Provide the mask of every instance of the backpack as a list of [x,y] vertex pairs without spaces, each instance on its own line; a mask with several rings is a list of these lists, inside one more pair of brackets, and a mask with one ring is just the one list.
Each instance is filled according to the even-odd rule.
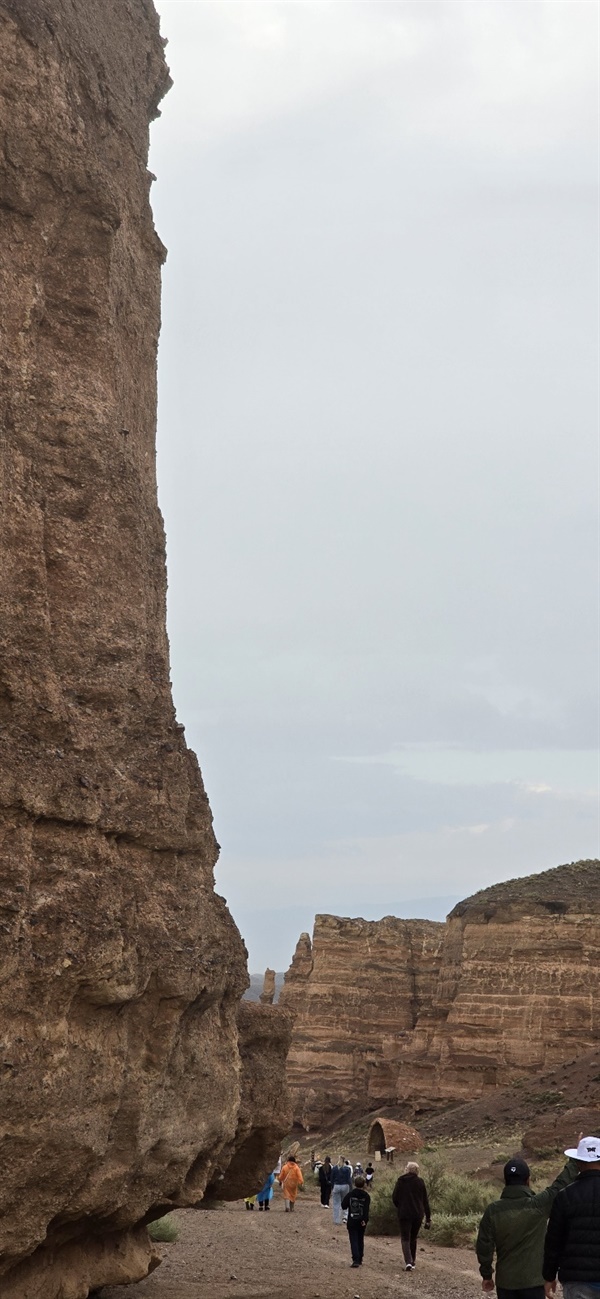
[[349,1201],[348,1214],[348,1221],[362,1222],[364,1215],[364,1207],[362,1197],[351,1193]]

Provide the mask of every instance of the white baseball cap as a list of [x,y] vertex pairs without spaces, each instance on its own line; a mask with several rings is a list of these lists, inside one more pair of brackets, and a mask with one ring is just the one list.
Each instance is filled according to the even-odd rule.
[[568,1157],[583,1162],[589,1163],[600,1162],[600,1138],[592,1136],[582,1138],[576,1149],[569,1149],[564,1152]]

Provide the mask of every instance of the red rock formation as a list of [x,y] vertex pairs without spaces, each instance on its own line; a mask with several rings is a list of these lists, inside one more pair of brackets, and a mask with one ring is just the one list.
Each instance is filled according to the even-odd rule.
[[542,1155],[559,1150],[563,1151],[578,1144],[578,1135],[581,1131],[585,1135],[600,1135],[600,1107],[590,1108],[580,1106],[560,1113],[546,1114],[525,1131],[522,1138],[523,1149],[533,1155]]
[[600,862],[590,861],[567,865],[529,877],[493,886],[458,904],[448,918],[437,987],[429,1009],[424,1008],[411,1039],[402,1047],[397,1096],[415,1110],[474,1098],[517,1077],[535,1075],[594,1047],[600,1027],[600,987],[596,973],[600,960]]
[[281,1148],[281,1136],[289,1131],[292,1124],[291,1100],[285,1086],[286,1060],[290,1045],[292,1024],[291,1016],[280,1008],[243,1001],[238,1009],[238,1025],[240,1034],[241,1082],[241,1102],[234,1142],[221,1153],[218,1167],[213,1172],[205,1195],[220,1200],[236,1200],[258,1190],[277,1161]]
[[407,921],[389,917],[375,923],[323,915],[316,917],[312,945],[307,933],[301,936],[278,1003],[290,1011],[295,1020],[287,1071],[297,1121],[310,1130],[352,1112],[365,1112],[395,1101],[400,1045],[412,1031],[423,1003],[432,1000],[445,926],[430,921]]
[[410,1113],[477,1098],[516,1078],[534,1076],[593,1048],[600,1028],[600,985],[596,974],[600,961],[600,862],[577,863],[488,889],[457,905],[445,925],[389,918],[376,923],[317,916],[311,954],[309,935],[302,935],[280,999],[296,1016],[288,1068],[297,1122],[314,1129],[344,1115],[399,1103]]
[[276,988],[276,972],[268,967],[264,973],[263,988],[259,998],[260,1003],[266,1005],[273,1005]]
[[[2,1179],[0,1185],[0,1289],[3,1299],[84,1299],[90,1287],[144,1276],[153,1259],[142,1221],[159,1205],[194,1204],[239,1137],[246,1145],[252,1119],[241,1105],[237,1007],[247,979],[244,945],[212,881],[217,849],[200,773],[175,718],[169,682],[164,535],[156,500],[155,463],[156,360],[162,247],[154,230],[148,199],[148,124],[168,84],[156,13],[148,0],[0,0],[0,254],[2,330],[0,481],[2,486],[0,597],[0,862]],[[273,1055],[274,1079],[281,1078],[281,1049]]]

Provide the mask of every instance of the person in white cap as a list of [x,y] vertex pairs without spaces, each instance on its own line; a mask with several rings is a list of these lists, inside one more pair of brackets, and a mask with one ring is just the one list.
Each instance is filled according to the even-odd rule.
[[545,1240],[543,1266],[546,1299],[551,1299],[556,1294],[557,1276],[562,1286],[564,1299],[600,1299],[600,1137],[582,1137],[576,1149],[567,1150],[565,1155],[576,1160],[579,1171],[577,1179],[559,1193],[552,1207]]

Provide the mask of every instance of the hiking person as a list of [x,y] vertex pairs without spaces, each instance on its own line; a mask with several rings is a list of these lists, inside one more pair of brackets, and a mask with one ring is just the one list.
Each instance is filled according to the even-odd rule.
[[258,1205],[259,1211],[268,1211],[270,1208],[270,1201],[273,1196],[273,1189],[275,1178],[275,1172],[273,1171],[268,1176],[263,1186],[256,1197]]
[[401,1242],[406,1272],[415,1270],[416,1262],[417,1239],[424,1217],[426,1229],[430,1228],[431,1216],[426,1186],[419,1174],[419,1165],[410,1160],[406,1165],[404,1173],[397,1179],[392,1195],[392,1200],[398,1215]]
[[365,1177],[366,1187],[368,1191],[373,1182],[374,1176],[374,1170],[373,1166],[371,1162],[369,1162],[365,1170]]
[[292,1212],[294,1208],[299,1187],[303,1186],[304,1182],[303,1176],[301,1171],[294,1156],[290,1155],[278,1175],[278,1180],[282,1187],[284,1199],[284,1207],[286,1212]]
[[330,1157],[327,1155],[318,1170],[318,1175],[320,1187],[320,1198],[321,1206],[327,1208],[329,1205],[332,1189],[332,1167]]
[[352,1171],[343,1156],[339,1156],[337,1164],[332,1168],[332,1196],[331,1196],[333,1219],[334,1225],[342,1225],[342,1215],[341,1202],[352,1186]]
[[600,1299],[600,1137],[583,1137],[575,1149],[567,1149],[564,1154],[577,1162],[578,1178],[557,1195],[552,1206],[545,1239],[542,1271],[546,1299],[552,1299],[556,1292],[557,1274],[563,1290],[564,1299]]
[[369,1216],[370,1196],[364,1188],[365,1184],[364,1177],[359,1175],[355,1177],[354,1185],[342,1200],[342,1208],[347,1214],[347,1226],[352,1258],[351,1267],[356,1268],[362,1264],[364,1252],[364,1235]]
[[[498,1299],[544,1299],[544,1284],[542,1270],[545,1228],[552,1205],[560,1191],[575,1180],[579,1167],[570,1159],[556,1180],[536,1195],[530,1187],[530,1168],[522,1158],[514,1157],[505,1164],[503,1171],[505,1186],[500,1199],[487,1206],[480,1223],[476,1244],[483,1292],[492,1292],[496,1287]],[[496,1256],[496,1276],[493,1280],[493,1264],[494,1252]]]

